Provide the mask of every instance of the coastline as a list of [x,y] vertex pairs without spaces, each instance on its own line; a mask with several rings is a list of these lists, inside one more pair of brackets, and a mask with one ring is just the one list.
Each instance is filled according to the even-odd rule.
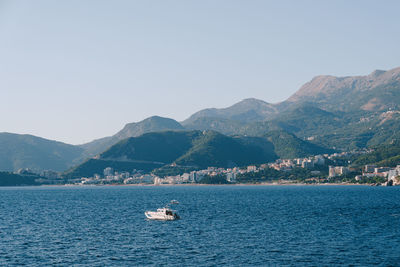
[[[236,184],[104,184],[82,185],[76,184],[54,185],[39,185],[39,186],[62,187],[107,187],[111,186],[130,187],[186,187],[201,186],[199,187],[206,186],[250,186],[248,187],[257,186],[374,186],[371,184],[366,184],[344,183],[320,183],[316,184],[296,183],[257,183],[253,184],[241,183]],[[18,187],[25,187],[23,186],[15,186]]]
[[4,186],[0,186],[0,188],[21,187],[38,187],[36,188],[45,187],[194,187],[215,186],[222,187],[220,186],[243,187],[272,186],[270,187],[277,186],[322,186],[324,187],[327,186],[381,186],[383,185],[369,184],[343,183],[316,183],[312,184],[304,183],[285,183],[269,182],[267,183],[247,183],[225,184],[199,184],[195,183],[191,184],[52,184],[30,185],[20,185]]

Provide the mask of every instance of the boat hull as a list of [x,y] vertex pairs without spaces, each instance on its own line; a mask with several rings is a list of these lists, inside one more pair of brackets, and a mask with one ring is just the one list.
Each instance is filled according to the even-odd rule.
[[179,219],[179,216],[175,214],[171,215],[168,215],[157,212],[147,211],[146,210],[145,215],[146,217],[151,220],[158,220],[167,221],[171,221]]

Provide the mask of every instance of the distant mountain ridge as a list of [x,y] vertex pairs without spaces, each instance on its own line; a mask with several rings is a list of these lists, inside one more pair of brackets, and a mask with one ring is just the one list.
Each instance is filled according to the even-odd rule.
[[[266,103],[260,100],[245,100],[228,108],[220,109],[208,109],[197,112],[182,123],[188,129],[206,130],[211,129],[230,135],[239,134],[243,135],[258,136],[262,135],[273,130],[283,130],[296,134],[299,138],[308,139],[317,144],[344,150],[362,148],[367,146],[374,145],[378,142],[387,143],[399,137],[400,127],[399,116],[400,106],[400,67],[387,71],[377,70],[366,76],[337,77],[326,75],[317,76],[301,87],[298,91],[285,101],[275,104]],[[246,109],[237,109],[243,102]],[[266,112],[260,112],[260,106],[266,108]],[[257,114],[257,117],[253,116],[246,117],[245,114]],[[236,119],[232,114],[240,115],[240,120]],[[258,105],[254,104],[254,109],[251,108],[251,103],[262,103]],[[386,126],[385,130],[382,126]]]
[[124,126],[124,128],[114,135],[112,136],[99,139],[93,141],[79,146],[84,149],[88,157],[101,153],[109,147],[126,138],[139,136],[146,133],[150,132],[154,132],[170,130],[183,130],[184,128],[180,123],[172,119],[158,116],[153,116],[136,123],[129,123]]
[[[326,75],[317,76],[303,86],[294,94],[285,101],[275,104],[252,98],[245,99],[229,107],[220,109],[212,108],[199,111],[180,123],[175,120],[156,116],[150,117],[142,121],[128,124],[113,136],[106,137],[78,146],[70,145],[33,136],[4,133],[0,133],[0,170],[10,171],[22,168],[64,170],[87,159],[100,154],[119,142],[127,138],[136,137],[149,133],[168,131],[208,130],[220,132],[224,135],[235,136],[240,135],[242,143],[244,135],[253,142],[265,142],[256,138],[270,135],[270,139],[274,136],[286,137],[291,141],[293,136],[299,140],[289,143],[295,148],[303,147],[298,141],[308,141],[320,147],[344,150],[358,149],[383,144],[390,144],[400,139],[400,67],[387,71],[377,70],[366,76],[337,77]],[[282,131],[292,136],[271,134],[275,131]],[[156,165],[150,164],[146,168],[151,169]],[[289,152],[278,156],[290,156]],[[278,146],[275,151],[281,151]],[[132,166],[126,163],[127,168]],[[120,158],[115,161],[120,162]],[[182,162],[186,161],[183,157]]]
[[197,118],[209,117],[225,119],[233,120],[242,122],[246,122],[261,121],[266,119],[273,115],[277,114],[278,110],[276,106],[261,100],[253,98],[249,98],[241,101],[229,107],[220,109],[212,108],[202,110],[193,114],[189,118],[182,122],[183,126],[193,123]]
[[337,77],[325,75],[315,77],[309,82],[305,84],[285,102],[290,103],[310,102],[317,103],[326,109],[333,110],[349,111],[353,110],[378,111],[390,108],[399,108],[400,102],[400,67],[387,71],[377,70],[366,76]]
[[81,156],[83,149],[73,145],[66,144],[61,142],[49,140],[31,135],[27,135],[8,133],[0,133],[0,170],[5,171],[15,171],[21,168],[29,168],[35,170],[45,170],[45,169],[58,171],[62,171],[78,163],[77,159]]

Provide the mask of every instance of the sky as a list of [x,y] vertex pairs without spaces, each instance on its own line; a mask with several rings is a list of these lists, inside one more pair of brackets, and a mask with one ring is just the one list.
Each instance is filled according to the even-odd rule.
[[305,83],[318,75],[332,75],[339,76],[366,75],[377,69],[387,70],[400,66],[400,1],[339,1],[311,1],[203,0],[105,1],[95,0],[43,1],[0,0],[0,131],[34,135],[73,144],[80,144],[118,132],[126,123],[140,121],[154,114],[182,121],[198,110],[211,107],[227,107],[246,98],[256,98],[272,103],[283,101],[293,94]]

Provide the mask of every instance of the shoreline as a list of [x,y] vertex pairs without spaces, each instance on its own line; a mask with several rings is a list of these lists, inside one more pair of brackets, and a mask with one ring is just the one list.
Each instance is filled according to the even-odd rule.
[[[317,184],[295,183],[262,183],[252,184],[240,183],[238,184],[104,184],[82,185],[77,184],[55,185],[40,185],[38,186],[65,187],[106,187],[110,186],[131,187],[173,187],[177,186],[181,187],[204,186],[250,186],[248,187],[255,186],[375,186],[372,184],[366,184],[344,183],[321,183]],[[17,187],[25,187],[23,186],[14,186]]]
[[195,183],[191,184],[53,184],[45,185],[47,184],[39,185],[20,185],[4,186],[0,186],[0,188],[21,187],[38,187],[36,188],[45,187],[195,187],[214,186],[221,187],[225,186],[238,187],[250,187],[265,186],[269,187],[278,186],[323,186],[323,187],[330,186],[372,186],[374,187],[383,185],[369,184],[343,183],[317,183],[313,184],[301,183],[259,183],[249,184],[245,183],[231,184],[198,184]]

